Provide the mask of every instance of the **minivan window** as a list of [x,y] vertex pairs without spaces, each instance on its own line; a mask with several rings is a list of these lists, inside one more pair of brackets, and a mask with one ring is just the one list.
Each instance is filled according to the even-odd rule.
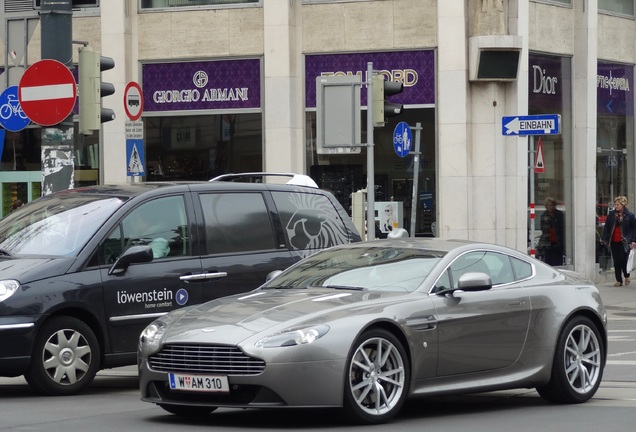
[[273,192],[272,195],[279,212],[282,223],[293,249],[304,250],[318,250],[349,242],[348,235],[343,222],[333,205],[326,196],[318,194]]
[[33,255],[76,256],[109,216],[124,202],[120,199],[95,195],[85,196],[74,194],[60,194],[53,198],[42,198],[27,205],[8,216],[0,229],[0,249],[4,254],[15,255]]
[[112,264],[117,257],[125,250],[134,245],[149,245],[152,249],[154,259],[189,255],[191,250],[185,206],[183,196],[176,196],[162,197],[143,203],[129,213],[104,241],[100,246],[99,264]]
[[207,250],[209,254],[216,254],[274,249],[276,245],[274,233],[271,222],[263,196],[259,193],[213,193],[200,195],[206,230],[206,236]]

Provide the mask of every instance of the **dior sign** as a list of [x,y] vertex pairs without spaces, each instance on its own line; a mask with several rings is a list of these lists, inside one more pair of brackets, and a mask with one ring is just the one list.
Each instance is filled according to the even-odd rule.
[[549,76],[546,74],[546,70],[537,65],[533,65],[533,87],[532,91],[536,94],[538,93],[555,95],[557,87],[558,79],[556,76]]

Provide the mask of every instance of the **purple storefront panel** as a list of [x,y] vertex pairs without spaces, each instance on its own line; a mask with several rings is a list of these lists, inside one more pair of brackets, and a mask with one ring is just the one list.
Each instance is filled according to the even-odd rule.
[[563,86],[565,82],[569,82],[569,77],[565,75],[569,73],[569,67],[566,72],[564,62],[569,62],[569,58],[557,56],[553,56],[534,54],[529,54],[529,102],[528,112],[530,115],[543,114],[562,114],[563,108]]
[[402,82],[405,90],[400,94],[391,97],[392,102],[408,105],[421,104],[435,104],[435,56],[433,50],[423,50],[421,51],[378,52],[372,53],[305,55],[306,95],[306,107],[316,107],[316,77],[322,75],[357,75],[361,77],[362,84],[361,99],[361,105],[366,107],[366,81],[367,63],[372,61],[374,70],[379,71],[389,79]]
[[259,59],[248,59],[244,60],[230,60],[142,64],[142,86],[144,97],[144,112],[153,112],[192,110],[260,108],[260,88],[261,72]]
[[624,115],[633,116],[633,97],[631,93],[631,87],[633,83],[633,76],[634,70],[633,66],[613,63],[598,62],[597,71],[597,113],[601,115]]

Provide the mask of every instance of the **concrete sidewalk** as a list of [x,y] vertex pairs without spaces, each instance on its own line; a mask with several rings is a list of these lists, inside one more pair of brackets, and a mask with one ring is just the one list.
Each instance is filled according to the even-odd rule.
[[636,279],[631,282],[629,286],[613,287],[614,279],[596,283],[601,295],[601,297],[606,308],[610,319],[623,320],[636,320]]

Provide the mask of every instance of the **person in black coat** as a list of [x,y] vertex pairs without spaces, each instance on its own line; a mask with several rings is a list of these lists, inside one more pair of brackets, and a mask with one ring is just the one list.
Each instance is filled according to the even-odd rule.
[[635,242],[636,217],[627,208],[628,199],[624,196],[619,196],[614,199],[615,208],[609,214],[606,220],[601,238],[601,242],[605,245],[609,245],[612,255],[614,265],[616,282],[613,286],[621,286],[623,283],[623,276],[625,285],[630,285],[630,274],[626,268],[629,252],[632,247],[636,246]]
[[540,222],[541,236],[539,242],[538,248],[543,261],[553,266],[564,265],[563,259],[565,254],[565,216],[563,212],[557,209],[557,203],[554,198],[548,197],[545,201],[546,211],[541,215]]

